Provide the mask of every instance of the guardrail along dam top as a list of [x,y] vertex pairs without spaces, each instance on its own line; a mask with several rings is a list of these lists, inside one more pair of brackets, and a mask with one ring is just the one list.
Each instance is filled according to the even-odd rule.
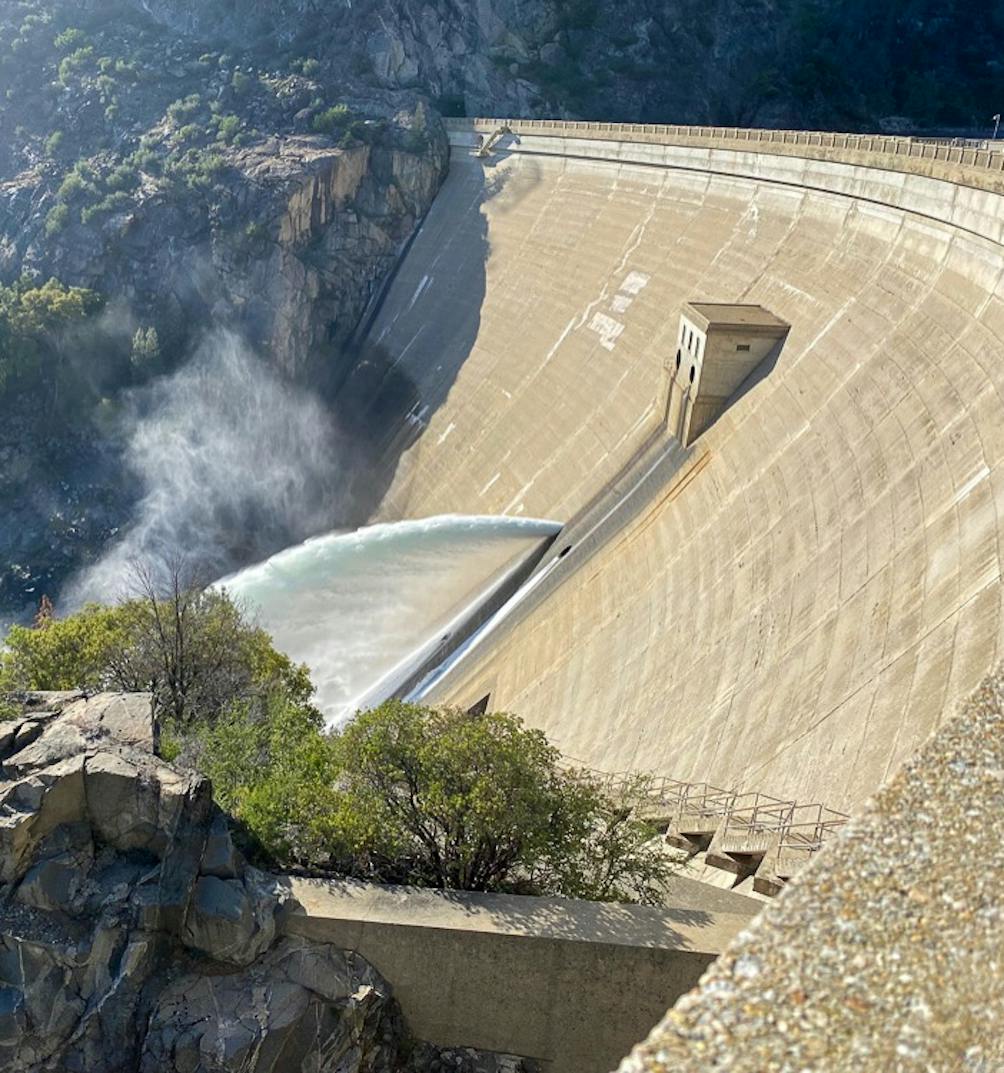
[[1001,650],[1002,603],[999,504],[1004,496],[1004,248],[1004,153],[879,137],[512,121],[485,160],[473,152],[504,120],[450,121],[454,153],[450,176],[387,295],[371,335],[422,400],[409,419],[419,438],[404,456],[382,508],[383,517],[417,517],[450,511],[572,518],[616,481],[610,502],[631,491],[630,464],[663,436],[667,370],[675,353],[680,307],[689,301],[757,303],[792,325],[778,363],[706,432],[670,482],[633,507],[625,523],[577,569],[572,548],[563,584],[454,672],[441,699],[470,705],[484,696],[545,729],[560,748],[600,769],[635,769],[851,808],[924,739],[997,661]]

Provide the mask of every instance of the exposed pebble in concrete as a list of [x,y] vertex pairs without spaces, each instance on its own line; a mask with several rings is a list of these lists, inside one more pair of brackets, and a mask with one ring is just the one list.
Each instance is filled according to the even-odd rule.
[[622,1065],[619,1073],[685,1073],[722,1069],[736,1073],[915,1073],[1001,1073],[1004,1069],[1004,766],[1004,672],[998,671],[886,786],[798,880],[749,927]]

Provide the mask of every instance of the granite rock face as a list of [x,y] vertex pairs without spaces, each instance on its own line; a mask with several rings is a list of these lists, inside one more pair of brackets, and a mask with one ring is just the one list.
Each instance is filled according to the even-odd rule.
[[336,146],[328,139],[292,130],[219,152],[227,164],[218,181],[217,204],[207,209],[191,195],[167,195],[157,188],[136,190],[130,205],[87,226],[73,220],[58,236],[47,233],[46,218],[53,205],[52,175],[21,172],[0,190],[0,276],[11,279],[22,273],[41,279],[52,277],[90,288],[127,307],[133,321],[173,326],[177,346],[191,344],[206,327],[225,326],[237,331],[291,378],[315,383],[338,375],[326,365],[341,353],[365,309],[433,199],[445,174],[448,150],[440,121],[418,100],[368,102],[370,109],[384,115],[389,133],[379,143]]
[[0,1067],[11,1073],[177,1071],[337,1070],[341,1073],[391,1073],[402,1036],[401,1021],[385,983],[359,958],[324,945],[276,937],[275,916],[284,896],[274,879],[248,866],[231,842],[205,779],[177,771],[153,755],[154,728],[148,695],[37,695],[20,718],[0,724]]
[[190,973],[177,977],[161,992],[151,1019],[139,1073],[188,1073],[192,1070],[220,1073],[239,1070],[243,1073],[315,1073],[319,1070],[373,1072],[394,1069],[399,1040],[399,1025],[388,1009],[384,983],[362,959],[329,946],[287,937],[243,972],[220,976]]

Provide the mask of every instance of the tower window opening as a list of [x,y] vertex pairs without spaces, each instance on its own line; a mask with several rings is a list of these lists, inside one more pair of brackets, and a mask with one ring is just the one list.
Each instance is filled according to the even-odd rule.
[[751,344],[738,344],[736,348],[737,352],[751,352]]
[[696,365],[692,364],[690,369],[689,378],[691,384],[693,384],[695,380],[696,372]]
[[676,355],[676,360],[675,365],[677,373],[681,366],[682,357],[682,353],[680,349],[678,349]]

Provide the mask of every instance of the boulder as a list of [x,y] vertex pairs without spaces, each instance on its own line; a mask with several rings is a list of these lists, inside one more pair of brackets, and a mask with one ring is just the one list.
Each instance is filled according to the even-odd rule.
[[386,985],[358,956],[321,944],[288,937],[243,972],[222,976],[183,975],[160,994],[147,1034],[140,1073],[221,1073],[237,1069],[245,1073],[315,1073],[320,1070],[392,1070],[396,1065],[398,1019]]
[[249,870],[244,881],[233,879],[226,880],[213,876],[200,876],[196,884],[181,938],[185,945],[217,961],[244,967],[256,960],[272,943],[275,937],[275,910],[279,899],[269,890],[263,876],[259,881],[251,878],[257,874]]

